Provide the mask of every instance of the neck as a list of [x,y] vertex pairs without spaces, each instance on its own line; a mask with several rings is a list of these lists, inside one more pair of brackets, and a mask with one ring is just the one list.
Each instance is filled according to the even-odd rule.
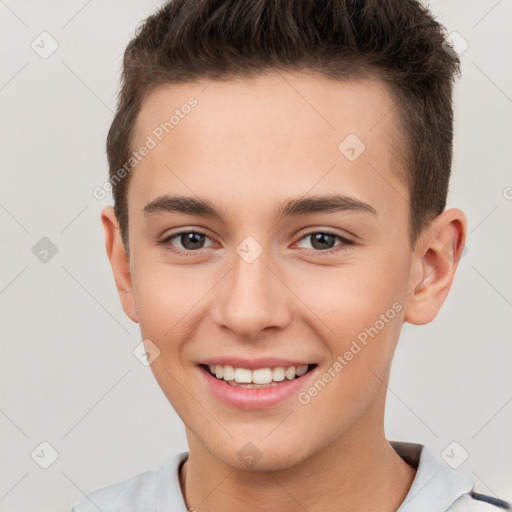
[[183,495],[188,508],[204,512],[238,512],[249,509],[254,512],[275,512],[285,510],[292,512],[339,512],[340,508],[357,512],[370,510],[381,512],[395,512],[404,500],[415,476],[416,470],[403,461],[385,438],[383,424],[360,417],[339,438],[311,456],[289,468],[271,471],[253,471],[230,467],[214,457],[194,435],[187,431],[189,443],[189,457],[183,466],[180,477]]

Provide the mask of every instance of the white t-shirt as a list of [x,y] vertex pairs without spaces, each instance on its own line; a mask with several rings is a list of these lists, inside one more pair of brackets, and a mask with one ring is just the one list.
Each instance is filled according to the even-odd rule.
[[[500,512],[504,510],[511,510],[511,505],[505,501],[475,492],[472,479],[437,461],[426,448],[421,444],[390,441],[391,446],[410,465],[417,468],[415,478],[406,497],[397,512]],[[160,467],[140,473],[124,481],[95,490],[85,495],[74,504],[69,512],[155,512],[188,512],[182,495],[179,482],[179,468],[188,456],[188,452],[182,452],[170,458]]]

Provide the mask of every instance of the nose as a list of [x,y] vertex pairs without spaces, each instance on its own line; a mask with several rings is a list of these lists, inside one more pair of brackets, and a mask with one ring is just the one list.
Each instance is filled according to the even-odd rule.
[[213,320],[217,325],[232,331],[238,339],[247,340],[253,340],[265,329],[282,329],[289,324],[291,317],[290,305],[289,301],[292,295],[278,271],[272,268],[264,254],[251,263],[235,254],[233,268],[219,284],[213,306]]

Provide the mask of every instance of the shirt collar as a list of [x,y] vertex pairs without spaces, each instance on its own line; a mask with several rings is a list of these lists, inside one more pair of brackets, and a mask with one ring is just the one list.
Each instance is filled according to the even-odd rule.
[[417,469],[414,480],[403,502],[397,512],[423,512],[427,510],[438,512],[445,512],[460,496],[469,492],[473,489],[474,483],[469,477],[458,472],[437,461],[424,445],[419,444],[394,441],[389,441],[392,447],[404,461]]
[[160,469],[156,478],[155,495],[155,504],[156,512],[176,512],[181,511],[186,512],[187,508],[181,490],[179,478],[179,473],[181,465],[188,459],[188,451],[184,451],[172,456]]

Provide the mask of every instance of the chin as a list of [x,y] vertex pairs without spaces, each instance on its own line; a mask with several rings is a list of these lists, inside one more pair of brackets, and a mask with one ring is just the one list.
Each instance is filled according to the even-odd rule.
[[290,439],[284,444],[282,438],[276,437],[273,442],[268,439],[262,439],[256,436],[251,437],[247,436],[242,440],[241,438],[230,440],[228,443],[218,444],[208,450],[213,456],[228,466],[238,470],[257,471],[275,471],[288,469],[304,461],[310,455],[307,451],[304,441]]

